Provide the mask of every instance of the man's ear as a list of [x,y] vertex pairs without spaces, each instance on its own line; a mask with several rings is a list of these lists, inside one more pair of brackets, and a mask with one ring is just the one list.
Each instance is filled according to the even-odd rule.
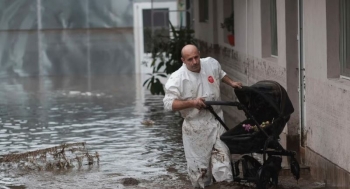
[[182,56],[181,59],[183,63],[184,61],[183,57]]

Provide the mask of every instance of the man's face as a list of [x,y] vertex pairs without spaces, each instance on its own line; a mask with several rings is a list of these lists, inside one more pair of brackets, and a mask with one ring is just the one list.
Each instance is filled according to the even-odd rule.
[[195,48],[190,48],[192,49],[187,50],[184,52],[183,53],[183,57],[181,58],[184,64],[185,62],[187,69],[193,72],[195,72],[199,73],[201,69],[200,60],[200,55],[199,51]]

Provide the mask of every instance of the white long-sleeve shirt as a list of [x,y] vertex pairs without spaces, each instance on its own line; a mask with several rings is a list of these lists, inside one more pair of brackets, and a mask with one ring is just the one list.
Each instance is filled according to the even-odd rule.
[[[201,68],[200,73],[193,72],[187,69],[185,64],[171,75],[165,86],[165,96],[163,100],[164,104],[164,108],[167,110],[172,110],[172,104],[175,99],[183,100],[194,99],[201,97],[203,97],[208,101],[220,100],[220,84],[221,80],[226,74],[221,68],[220,64],[214,58],[209,57],[201,59]],[[189,115],[191,111],[196,110],[195,108],[190,108],[193,110],[184,110],[180,111],[182,115],[185,119]]]
[[[229,151],[225,144],[220,140],[220,136],[226,131],[209,111],[204,109],[200,110],[193,108],[188,108],[179,111],[184,119],[182,130],[184,149],[187,162],[189,176],[193,186],[202,187],[211,180],[210,171],[203,177],[201,170],[207,170],[212,168],[213,175],[217,181],[221,181],[225,180],[232,181],[232,174],[230,164]],[[184,100],[194,99],[202,97],[207,101],[220,101],[220,84],[222,79],[226,74],[221,68],[220,64],[214,59],[209,57],[201,59],[201,69],[199,73],[188,70],[185,64],[178,70],[171,75],[165,86],[165,96],[163,100],[165,109],[172,110],[172,105],[175,99]],[[220,106],[213,106],[215,112],[223,119],[223,114]],[[215,153],[211,152],[215,149]]]

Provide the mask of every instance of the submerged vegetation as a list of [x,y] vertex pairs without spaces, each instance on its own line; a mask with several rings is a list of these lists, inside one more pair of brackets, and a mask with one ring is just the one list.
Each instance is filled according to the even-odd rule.
[[57,146],[23,153],[2,155],[0,157],[0,162],[2,166],[8,166],[6,167],[16,168],[24,170],[37,170],[39,171],[44,170],[48,171],[64,169],[70,169],[75,167],[82,168],[84,160],[86,161],[85,165],[93,165],[95,161],[99,165],[99,156],[98,152],[93,153],[95,154],[90,154],[86,148],[86,142],[81,142],[77,143],[64,144]]

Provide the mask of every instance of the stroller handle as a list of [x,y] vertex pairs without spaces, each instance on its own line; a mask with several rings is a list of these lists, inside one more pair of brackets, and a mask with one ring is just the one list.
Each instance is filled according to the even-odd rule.
[[[209,110],[213,115],[221,124],[226,130],[230,130],[229,129],[219,116],[217,115],[212,106],[213,105],[220,105],[233,106],[237,106],[238,108],[239,109],[243,107],[244,107],[241,103],[237,102],[229,101],[204,101],[204,102],[206,106],[205,110],[206,109]],[[245,109],[244,111],[246,112]]]
[[217,105],[231,106],[235,106],[240,110],[242,110],[247,114],[248,111],[244,105],[239,102],[235,101],[206,101],[204,102],[206,106]]
[[[244,105],[239,102],[229,101],[206,101],[204,102],[207,107],[205,108],[207,109],[211,112],[218,121],[223,125],[226,130],[230,130],[228,128],[218,115],[215,112],[211,106],[212,105],[217,105],[234,106],[238,106],[236,107],[240,110],[243,110],[248,118],[252,119],[258,127],[258,129],[262,132],[267,136],[269,135],[260,127],[260,125],[255,119]],[[237,140],[246,140],[248,138],[244,137]],[[236,140],[238,139],[234,139]]]
[[222,136],[220,137],[223,141],[223,139],[234,141],[246,141],[251,139],[256,135],[249,134],[251,135],[245,135],[229,136]]
[[228,101],[205,101],[205,103],[204,101],[205,105],[218,105],[233,106],[238,106],[242,105],[238,102]]

